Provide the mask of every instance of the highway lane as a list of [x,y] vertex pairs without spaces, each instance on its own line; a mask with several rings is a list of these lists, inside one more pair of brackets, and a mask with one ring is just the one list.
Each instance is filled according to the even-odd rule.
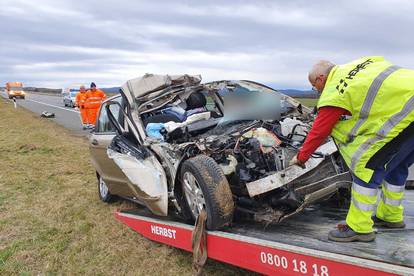
[[[44,111],[47,111],[55,113],[55,118],[51,118],[47,120],[52,120],[61,125],[69,129],[78,135],[87,136],[90,132],[90,130],[82,130],[79,111],[73,108],[65,107],[62,100],[62,97],[42,94],[26,93],[26,100],[17,99],[17,103],[18,107],[23,107],[39,115]],[[408,179],[414,181],[414,164],[410,169],[410,174]],[[1,95],[6,98],[5,92],[2,92]]]
[[[23,108],[27,109],[40,116],[43,111],[55,113],[55,118],[49,118],[46,120],[52,120],[68,129],[72,131],[77,135],[87,136],[90,132],[90,130],[83,130],[80,118],[80,114],[79,111],[73,108],[65,107],[62,100],[62,97],[58,96],[48,95],[42,94],[26,93],[26,99],[17,99],[17,108]],[[6,94],[2,91],[1,95],[6,99]]]

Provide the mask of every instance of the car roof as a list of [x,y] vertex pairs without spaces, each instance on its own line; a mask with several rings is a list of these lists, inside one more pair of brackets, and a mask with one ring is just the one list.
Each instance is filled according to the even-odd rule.
[[145,74],[144,76],[129,80],[121,87],[123,92],[127,96],[128,101],[132,102],[134,98],[139,98],[143,96],[147,96],[149,98],[155,97],[159,95],[163,89],[176,85],[188,86],[189,85],[198,85],[201,81],[201,75],[189,75],[185,74],[181,75],[167,75]]

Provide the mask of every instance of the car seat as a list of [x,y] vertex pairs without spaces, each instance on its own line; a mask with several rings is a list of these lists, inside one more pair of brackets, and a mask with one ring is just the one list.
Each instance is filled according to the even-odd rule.
[[200,112],[205,111],[205,106],[207,102],[205,96],[200,92],[195,92],[188,97],[186,101],[186,108],[184,109],[178,106],[171,107],[167,107],[160,111],[160,113],[148,117],[143,119],[144,127],[149,123],[165,123],[170,121],[177,122],[182,122],[186,120],[188,116]]

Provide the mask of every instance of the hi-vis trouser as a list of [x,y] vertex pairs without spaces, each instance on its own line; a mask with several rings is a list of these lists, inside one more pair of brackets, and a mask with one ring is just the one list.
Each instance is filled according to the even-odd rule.
[[87,120],[89,124],[95,125],[98,113],[103,99],[99,96],[91,96],[93,97],[88,97],[86,100],[86,108]]
[[[369,233],[373,231],[372,227],[373,225],[372,217],[374,213],[378,197],[380,195],[379,203],[376,209],[376,217],[387,222],[399,222],[403,221],[403,210],[402,201],[409,167],[414,163],[414,137],[404,144],[400,151],[395,154],[385,168],[380,168],[376,170],[370,182],[366,183],[354,176],[354,182],[352,186],[352,198],[350,208],[346,220],[347,225],[356,232],[361,233]],[[381,190],[378,189],[381,185]]]

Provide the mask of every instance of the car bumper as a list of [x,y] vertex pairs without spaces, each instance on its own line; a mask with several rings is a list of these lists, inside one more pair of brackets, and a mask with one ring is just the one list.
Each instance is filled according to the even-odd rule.
[[9,93],[9,95],[8,93],[9,97],[15,97],[24,98],[25,97],[25,93]]

